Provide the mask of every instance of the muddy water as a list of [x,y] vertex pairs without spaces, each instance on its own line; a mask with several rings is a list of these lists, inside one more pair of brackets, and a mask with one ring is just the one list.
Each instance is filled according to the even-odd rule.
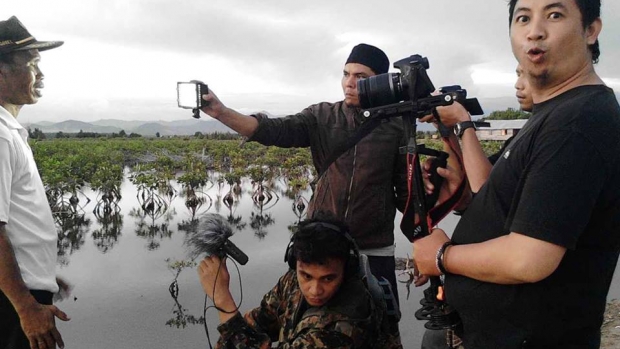
[[[169,268],[167,260],[186,260],[186,252],[183,246],[184,231],[178,226],[191,217],[182,197],[173,199],[166,215],[154,219],[141,213],[136,188],[126,180],[121,188],[123,197],[119,204],[123,224],[117,233],[105,233],[105,222],[100,222],[92,213],[94,201],[84,207],[85,218],[91,222],[82,229],[76,240],[67,245],[59,273],[75,286],[71,298],[56,304],[71,316],[71,322],[57,324],[68,348],[105,349],[138,348],[160,349],[171,348],[208,348],[206,331],[201,324],[193,324],[192,320],[203,316],[204,296],[197,279],[195,267],[182,269],[177,278],[178,293],[170,293],[170,285],[175,279],[175,272]],[[246,183],[242,196],[232,208],[232,215],[241,218],[240,225],[246,224],[230,239],[249,255],[249,264],[239,267],[242,284],[241,292],[234,267],[230,267],[232,275],[231,287],[237,300],[243,295],[242,312],[258,305],[263,294],[268,291],[287,268],[283,260],[284,251],[290,237],[288,227],[299,219],[292,210],[292,201],[280,194],[261,210],[253,204],[249,193],[250,185]],[[407,301],[405,283],[399,285],[403,317],[400,327],[405,348],[419,348],[424,329],[422,322],[415,320],[414,313],[419,307],[422,290],[413,288]],[[216,329],[218,321],[217,312],[212,309],[206,312],[207,326],[213,344],[218,336]],[[396,234],[396,256],[405,257],[411,253],[410,245],[404,237]],[[452,231],[459,217],[450,215],[440,226],[447,231]],[[620,283],[615,277],[609,298],[620,298]],[[209,211],[227,215],[231,213],[225,206],[213,205]],[[217,199],[218,191],[214,188],[207,192],[213,199]],[[85,192],[93,199],[96,195],[90,192]]]

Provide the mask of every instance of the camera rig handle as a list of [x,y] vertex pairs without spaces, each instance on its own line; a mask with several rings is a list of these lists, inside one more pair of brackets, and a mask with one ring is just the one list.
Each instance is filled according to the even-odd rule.
[[467,98],[467,92],[464,88],[463,90],[460,85],[452,85],[450,86],[445,86],[440,88],[439,91],[443,93],[455,92],[457,97],[456,96],[456,101],[462,104],[468,112],[472,115],[483,115],[484,113],[481,106],[476,98]]
[[[455,145],[440,120],[436,111],[437,107],[450,105],[457,101],[464,105],[471,114],[483,113],[476,99],[468,100],[466,91],[457,86],[445,87],[440,90],[441,94],[429,97],[434,88],[426,72],[429,62],[422,60],[415,60],[408,63],[401,61],[396,63],[405,64],[404,68],[399,67],[408,80],[409,101],[406,101],[366,110],[364,116],[370,119],[401,115],[405,133],[409,138],[408,144],[400,151],[407,154],[408,188],[414,188],[415,194],[412,198],[410,189],[408,202],[403,214],[401,225],[403,232],[412,231],[413,236],[408,236],[412,242],[417,239],[429,235],[431,228],[453,209],[467,186],[466,179],[462,181],[456,193],[446,202],[435,206],[443,180],[436,172],[437,167],[446,167],[448,156],[446,152],[429,149],[416,143],[416,120],[426,115],[433,113],[436,117],[443,140],[447,143],[463,164]],[[460,324],[460,319],[457,312],[443,299],[443,283],[440,277],[430,277],[430,285],[424,292],[424,297],[419,303],[423,306],[414,314],[418,320],[425,320],[426,329],[446,329],[451,335]],[[419,155],[434,155],[435,159],[431,164],[431,181],[435,188],[433,195],[426,195],[424,187]],[[408,210],[409,200],[413,202],[414,210]],[[452,341],[448,347],[454,347]]]
[[467,92],[459,86],[455,85],[456,86],[444,87],[440,89],[441,94],[424,98],[395,103],[377,107],[365,109],[362,114],[366,120],[374,118],[388,118],[413,113],[416,118],[421,118],[431,113],[436,108],[442,106],[447,106],[457,102],[461,103],[471,115],[483,115],[484,113],[477,99],[478,98],[467,98]]
[[434,108],[441,106],[447,106],[452,104],[460,97],[459,92],[455,91],[451,92],[443,93],[439,95],[413,100],[395,103],[383,106],[373,108],[365,109],[362,114],[365,119],[378,118],[380,119],[394,117],[412,113],[415,118],[420,118],[431,113]]
[[[419,154],[427,155],[432,156],[430,166],[429,172],[430,176],[429,179],[434,188],[440,188],[444,181],[443,177],[439,176],[437,172],[437,168],[446,168],[449,154],[443,151],[439,151],[429,148],[427,149],[424,144],[418,145],[418,150]],[[425,197],[425,204],[427,208],[434,207],[437,202],[439,195],[439,190],[434,190],[432,194],[427,194]]]

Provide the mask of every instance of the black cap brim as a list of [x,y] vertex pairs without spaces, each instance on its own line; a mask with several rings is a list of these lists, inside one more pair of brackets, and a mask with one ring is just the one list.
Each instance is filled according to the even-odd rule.
[[11,50],[14,51],[20,51],[25,50],[36,49],[40,51],[43,51],[56,48],[64,44],[64,41],[38,41],[33,43]]

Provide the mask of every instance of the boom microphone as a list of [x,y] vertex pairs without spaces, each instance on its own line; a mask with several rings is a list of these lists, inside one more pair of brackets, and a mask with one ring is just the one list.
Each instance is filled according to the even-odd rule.
[[198,223],[196,229],[188,232],[185,239],[185,243],[191,258],[195,258],[202,254],[223,256],[228,255],[243,266],[248,262],[248,256],[229,240],[229,237],[233,235],[233,228],[224,217],[218,214],[208,213],[198,218]]

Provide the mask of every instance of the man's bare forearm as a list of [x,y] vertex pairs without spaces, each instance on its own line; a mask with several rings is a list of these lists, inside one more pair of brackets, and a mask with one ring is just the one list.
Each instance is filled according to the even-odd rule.
[[245,115],[225,106],[219,99],[212,90],[209,89],[209,93],[202,96],[202,98],[208,103],[203,106],[201,110],[208,115],[218,120],[243,136],[248,137],[252,136],[258,127],[258,120],[251,116]]
[[471,189],[476,194],[486,182],[489,176],[492,166],[484,152],[478,139],[474,129],[471,128],[466,130],[461,139],[461,146],[463,154],[463,159],[466,173]]
[[549,276],[558,266],[564,255],[566,249],[560,246],[513,232],[513,233],[480,243],[454,246],[449,246],[444,255],[444,266],[449,273],[463,275],[477,280],[500,284],[516,284],[537,282]]
[[229,291],[222,295],[216,298],[218,299],[213,301],[216,306],[217,306],[219,314],[220,323],[224,323],[231,319],[238,313],[236,305],[232,296]]
[[4,223],[0,223],[0,289],[8,298],[18,312],[22,309],[37,302],[30,293],[23,280],[17,263],[12,245],[7,235]]
[[230,128],[242,135],[242,136],[249,137],[254,134],[254,133],[258,127],[258,120],[254,117],[242,114],[232,109],[227,108],[216,118],[221,122]]

